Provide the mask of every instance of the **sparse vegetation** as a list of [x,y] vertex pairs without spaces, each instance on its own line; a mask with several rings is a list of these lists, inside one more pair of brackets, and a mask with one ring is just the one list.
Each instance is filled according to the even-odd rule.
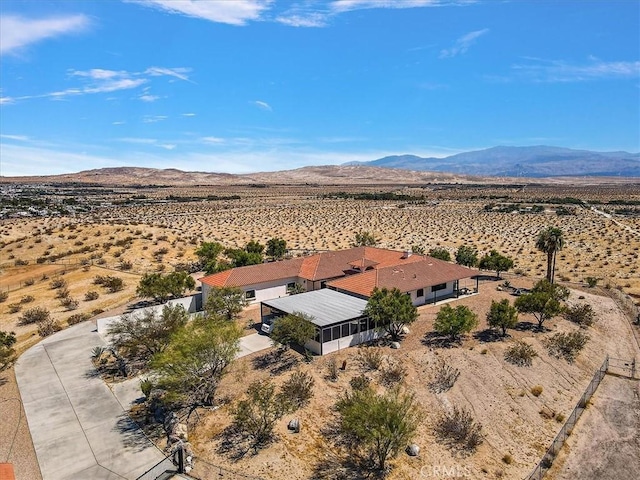
[[587,327],[592,326],[596,318],[593,309],[590,304],[584,303],[580,304],[572,305],[566,308],[563,314],[566,319],[582,327]]
[[446,444],[456,448],[470,451],[474,450],[483,442],[482,425],[476,422],[470,412],[466,409],[455,406],[450,410],[445,411],[436,422],[435,429],[437,437]]
[[358,353],[358,360],[361,365],[365,370],[365,371],[378,370],[381,366],[384,359],[384,355],[382,349],[378,347],[361,347]]
[[539,385],[536,385],[530,389],[531,394],[536,397],[538,397],[542,394],[543,390],[543,387]]
[[579,330],[574,332],[564,333],[557,333],[548,339],[547,339],[545,343],[550,355],[554,356],[558,358],[563,358],[571,363],[579,352],[583,349],[589,339],[588,335]]
[[49,311],[43,307],[34,307],[27,310],[19,317],[18,322],[21,325],[27,325],[41,322],[45,322],[50,319],[51,315]]
[[433,368],[431,374],[431,379],[428,384],[430,390],[435,393],[441,393],[446,391],[453,387],[461,372],[456,368],[449,365],[442,359],[438,359]]
[[15,355],[15,350],[13,347],[16,342],[16,336],[14,332],[10,332],[0,331],[0,371],[4,370],[13,360]]
[[522,340],[518,340],[512,345],[507,348],[504,355],[505,360],[517,366],[531,366],[532,364],[533,358],[537,357],[538,355],[534,348],[529,344]]

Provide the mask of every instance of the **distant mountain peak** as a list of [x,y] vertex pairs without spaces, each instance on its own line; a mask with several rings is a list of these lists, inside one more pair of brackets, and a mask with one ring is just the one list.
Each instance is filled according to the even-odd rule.
[[444,172],[473,175],[521,177],[596,176],[640,177],[640,154],[621,151],[611,152],[599,152],[542,145],[535,146],[497,146],[481,150],[465,152],[441,158],[433,157],[421,157],[410,154],[394,155],[367,162],[358,162],[357,165],[424,171]]

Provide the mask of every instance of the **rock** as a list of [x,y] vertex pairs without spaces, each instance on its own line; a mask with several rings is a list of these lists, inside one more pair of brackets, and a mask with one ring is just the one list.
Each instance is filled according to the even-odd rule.
[[392,349],[400,349],[400,343],[398,342],[392,342],[390,346],[391,346]]
[[296,418],[291,420],[288,424],[288,429],[296,433],[299,433],[301,427],[300,420]]
[[184,423],[180,423],[178,424],[177,424],[172,433],[173,435],[178,437],[180,439],[186,441],[188,440],[188,434],[187,427]]
[[418,455],[420,451],[420,447],[419,446],[415,444],[412,444],[408,446],[407,445],[406,452],[409,456],[416,456]]
[[410,330],[408,326],[403,326],[402,331],[403,335],[404,333],[405,335],[410,334]]
[[550,409],[549,407],[545,406],[543,406],[539,412],[539,413],[542,417],[547,419],[551,419],[555,417],[555,412]]

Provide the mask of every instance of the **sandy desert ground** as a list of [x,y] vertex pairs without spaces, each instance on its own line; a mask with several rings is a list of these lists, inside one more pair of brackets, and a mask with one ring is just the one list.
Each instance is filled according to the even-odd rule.
[[[606,294],[616,288],[640,302],[640,216],[606,216],[583,206],[575,206],[575,215],[557,216],[555,198],[573,197],[592,202],[640,199],[638,186],[577,188],[565,187],[474,187],[450,186],[401,188],[326,186],[268,186],[259,188],[235,187],[169,188],[149,195],[160,200],[165,195],[240,195],[240,200],[169,203],[112,208],[69,217],[11,219],[0,222],[0,290],[9,291],[7,300],[0,304],[0,329],[17,332],[19,352],[39,341],[35,326],[18,325],[19,315],[32,306],[46,307],[63,327],[73,314],[95,315],[122,306],[135,299],[135,289],[142,273],[173,270],[178,264],[195,261],[194,251],[202,241],[218,241],[229,247],[241,246],[251,239],[265,243],[270,237],[283,237],[294,254],[348,247],[359,230],[373,231],[381,247],[399,249],[445,247],[453,254],[459,245],[474,245],[481,255],[494,248],[515,259],[510,281],[526,287],[545,274],[546,258],[534,248],[537,232],[553,224],[563,228],[566,244],[558,256],[556,277],[585,296],[598,312],[600,321],[590,329],[591,340],[573,365],[549,356],[539,340],[546,335],[516,330],[509,341],[484,343],[472,336],[456,349],[437,349],[422,344],[425,332],[430,331],[437,308],[425,307],[401,350],[384,352],[408,366],[407,386],[415,391],[427,415],[441,410],[445,404],[468,405],[485,428],[487,440],[472,457],[459,457],[437,443],[427,423],[416,440],[423,448],[418,459],[401,456],[393,475],[398,479],[419,478],[421,468],[460,466],[471,469],[475,478],[520,478],[529,472],[561,425],[555,420],[540,417],[541,407],[567,415],[606,353],[627,357],[638,354],[627,318]],[[317,380],[314,403],[297,414],[302,419],[305,433],[295,437],[280,428],[281,441],[257,456],[235,461],[217,452],[217,435],[229,422],[228,412],[223,408],[200,425],[191,436],[199,452],[214,463],[272,478],[308,478],[314,466],[341,454],[320,434],[334,401],[358,372],[355,348],[335,355],[339,363],[347,359],[348,369],[335,384],[324,379],[327,358],[294,367],[310,371]],[[424,385],[435,359],[444,358],[463,372],[452,391],[435,396]],[[509,365],[501,358],[508,342],[523,337],[532,343],[540,356],[528,370]],[[248,377],[257,378],[270,373],[256,370],[250,357],[236,364],[222,391],[230,399],[242,393]],[[361,192],[396,191],[417,200],[378,201],[335,198],[335,194],[346,190]],[[482,284],[482,295],[463,300],[478,313],[482,324],[491,298],[504,298],[508,294],[496,291],[496,282]],[[531,214],[486,212],[487,203],[508,203],[543,204],[545,213]],[[62,306],[50,282],[58,278],[66,280],[71,297],[79,302],[73,311]],[[123,279],[126,288],[113,294],[92,283],[96,275],[111,275]],[[571,329],[572,325],[559,318],[549,325],[552,332]],[[589,276],[599,278],[599,288],[585,291],[584,281]],[[544,387],[541,397],[534,397],[529,391],[534,384]],[[98,291],[98,300],[85,300],[88,291]],[[286,372],[273,376],[279,383],[288,376]],[[514,459],[510,465],[501,460],[507,454]],[[0,385],[0,398],[8,387]],[[53,264],[46,258],[59,257]]]

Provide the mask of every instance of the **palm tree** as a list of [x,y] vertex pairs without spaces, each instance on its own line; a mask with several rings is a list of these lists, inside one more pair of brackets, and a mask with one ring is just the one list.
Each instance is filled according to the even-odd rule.
[[536,243],[536,248],[541,251],[547,254],[547,273],[546,278],[552,284],[554,280],[556,256],[556,252],[562,249],[564,245],[563,231],[557,227],[548,227],[539,233]]

